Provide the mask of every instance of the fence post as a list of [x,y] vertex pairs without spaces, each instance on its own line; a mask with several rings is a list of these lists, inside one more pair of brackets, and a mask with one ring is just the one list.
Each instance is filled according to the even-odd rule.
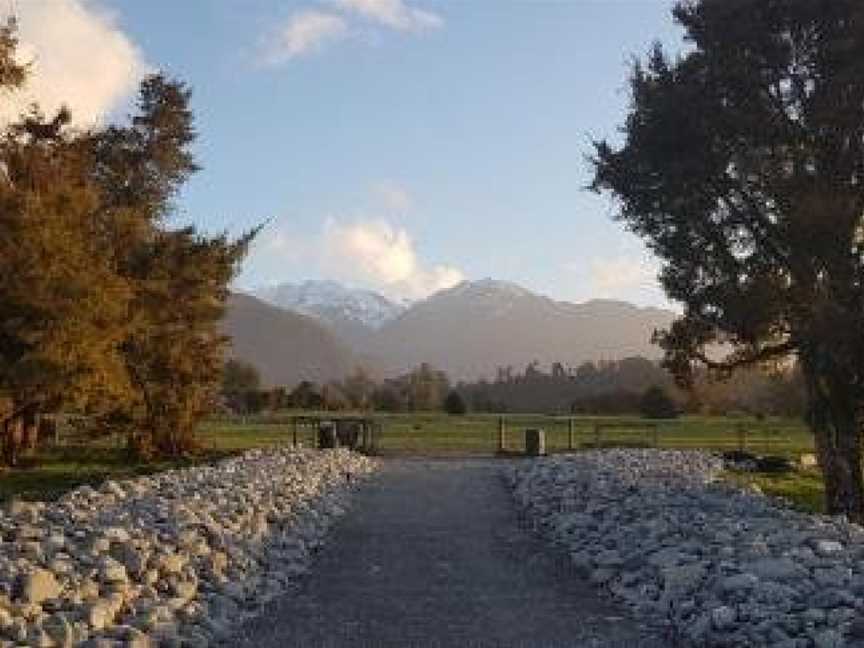
[[655,449],[659,447],[659,427],[655,422],[651,427],[653,445]]
[[525,430],[525,454],[528,456],[542,456],[546,454],[545,439],[545,431],[542,429],[530,428]]
[[742,423],[738,423],[736,427],[737,438],[738,444],[738,448],[739,452],[744,452],[746,448],[746,428]]
[[601,441],[601,425],[598,423],[594,423],[594,443],[595,449],[599,449]]
[[292,437],[293,447],[296,449],[298,445],[298,425],[297,418],[293,416],[292,421]]
[[568,420],[568,450],[573,451],[575,448],[575,429],[574,420],[571,416]]
[[505,449],[505,419],[503,416],[499,416],[498,425],[498,452],[503,453]]

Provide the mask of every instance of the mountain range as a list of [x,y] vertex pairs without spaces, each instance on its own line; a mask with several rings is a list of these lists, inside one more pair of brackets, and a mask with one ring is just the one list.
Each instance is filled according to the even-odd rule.
[[280,308],[297,312],[314,318],[325,324],[329,329],[356,349],[361,349],[369,343],[375,331],[404,312],[408,306],[393,301],[374,291],[348,288],[338,282],[330,280],[309,280],[301,283],[284,283],[260,289],[252,294],[260,299]]
[[230,299],[225,330],[234,338],[233,354],[258,366],[266,383],[292,385],[304,378],[319,381],[344,377],[354,366],[362,365],[378,376],[393,376],[425,361],[445,371],[454,379],[493,378],[498,367],[512,366],[520,369],[537,360],[543,365],[559,362],[572,366],[588,361],[621,359],[629,356],[660,357],[659,349],[649,342],[654,329],[667,327],[676,315],[672,311],[655,308],[642,308],[617,300],[593,300],[579,304],[554,300],[508,282],[488,279],[464,282],[412,304],[398,303],[369,290],[354,290],[332,281],[310,281],[298,284],[284,284],[257,291],[255,297],[237,294]]

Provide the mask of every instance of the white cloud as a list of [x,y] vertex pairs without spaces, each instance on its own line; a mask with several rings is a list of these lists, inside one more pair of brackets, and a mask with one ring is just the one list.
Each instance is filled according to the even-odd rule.
[[604,256],[588,257],[583,260],[566,263],[561,267],[568,273],[565,278],[569,300],[580,301],[600,298],[621,300],[641,305],[653,305],[667,308],[671,305],[664,293],[657,279],[660,268],[659,261],[641,246],[621,245],[619,252]]
[[243,274],[257,277],[250,285],[257,285],[263,282],[283,280],[288,274],[302,280],[317,275],[342,281],[352,285],[365,285],[396,299],[420,299],[464,281],[465,276],[458,268],[443,264],[429,264],[420,259],[413,239],[407,230],[380,219],[343,221],[329,217],[318,234],[310,236],[280,228],[265,230],[264,236],[254,245]]
[[49,115],[64,104],[70,108],[76,124],[89,125],[102,120],[132,95],[148,67],[140,51],[118,25],[115,17],[95,2],[83,0],[60,0],[42,1],[35,0],[19,3],[17,10],[20,41],[20,59],[32,63],[31,75],[24,90],[13,95],[11,103],[0,116],[7,120],[16,116],[35,101]]
[[417,262],[413,243],[406,230],[393,228],[384,221],[372,221],[343,224],[330,219],[325,225],[324,240],[327,262],[339,270],[353,268],[360,271],[368,278],[386,284],[398,283],[409,279],[416,271]]
[[403,0],[330,0],[330,10],[302,9],[290,15],[286,23],[279,28],[268,38],[262,51],[262,62],[267,65],[278,65],[299,57],[322,50],[324,46],[345,39],[360,32],[354,29],[356,16],[388,29],[402,32],[417,33],[442,27],[445,21],[438,14],[406,5]]
[[325,44],[343,39],[348,35],[348,25],[344,18],[338,15],[314,10],[305,10],[293,14],[285,24],[272,37],[266,49],[265,62],[269,64],[279,64],[300,56],[319,51],[323,48]]
[[414,202],[410,193],[406,188],[395,182],[391,181],[383,181],[373,185],[373,192],[383,205],[387,209],[392,212],[403,213],[410,211],[413,207]]
[[590,278],[593,289],[600,296],[616,296],[631,290],[656,285],[657,267],[646,258],[623,257],[593,260],[590,265]]
[[347,10],[355,12],[368,19],[395,30],[410,32],[418,32],[442,27],[444,22],[439,14],[408,6],[401,0],[337,0],[337,4]]
[[463,273],[455,267],[444,265],[425,266],[418,257],[413,241],[406,229],[394,226],[382,220],[369,220],[344,223],[331,219],[325,225],[323,241],[324,266],[331,276],[348,281],[368,283],[393,296],[417,299],[454,285],[465,279]]

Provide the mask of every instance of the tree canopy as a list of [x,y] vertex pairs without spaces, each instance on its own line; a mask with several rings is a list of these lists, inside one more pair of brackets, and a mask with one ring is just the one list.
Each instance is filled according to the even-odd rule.
[[[698,363],[720,371],[796,355],[807,384],[810,418],[826,483],[827,510],[864,518],[858,417],[864,397],[864,51],[864,5],[856,0],[697,0],[677,3],[673,13],[692,47],[674,60],[657,45],[645,61],[635,62],[630,81],[632,104],[623,129],[623,145],[602,141],[595,144],[593,189],[611,192],[618,202],[617,218],[643,238],[663,263],[660,280],[669,297],[683,304],[683,316],[656,338],[666,351],[666,365],[686,384]],[[717,357],[717,348],[729,350],[725,357]]]
[[[15,447],[35,413],[63,407],[86,413],[94,429],[126,429],[132,450],[146,454],[178,454],[191,449],[195,424],[218,392],[226,339],[219,330],[230,283],[255,231],[232,241],[226,235],[208,236],[190,227],[171,227],[172,201],[182,185],[197,169],[190,148],[195,138],[189,91],[185,84],[156,73],[142,80],[136,110],[127,123],[83,130],[70,128],[71,116],[65,107],[52,116],[44,116],[36,106],[0,131],[0,396],[12,404],[0,413],[7,462],[15,462]],[[27,67],[17,64],[15,24],[10,22],[0,30],[0,92],[13,92],[26,83]]]

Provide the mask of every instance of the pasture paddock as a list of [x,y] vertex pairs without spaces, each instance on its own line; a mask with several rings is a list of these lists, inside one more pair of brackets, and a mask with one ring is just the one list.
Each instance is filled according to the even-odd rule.
[[[503,455],[521,455],[524,451],[524,429],[539,428],[546,430],[546,451],[553,453],[607,446],[643,446],[676,449],[700,449],[721,451],[743,449],[754,453],[780,455],[794,458],[813,451],[813,439],[804,423],[796,419],[742,417],[688,416],[673,420],[648,420],[638,417],[531,415],[508,414],[503,417]],[[383,456],[459,456],[497,454],[501,438],[501,415],[479,414],[456,416],[431,413],[374,414],[382,429],[376,440],[376,453]],[[236,451],[255,445],[290,442],[293,434],[292,412],[235,420],[210,421],[201,427],[202,439],[220,451]],[[822,511],[823,484],[818,470],[811,469],[787,474],[731,473],[729,478],[744,486],[756,486],[768,495],[784,497],[796,508],[811,511]],[[307,446],[316,443],[314,430],[300,427],[298,438],[300,443]],[[319,416],[338,418],[340,413],[323,413]]]
[[[609,446],[640,446],[685,449],[729,450],[742,449],[758,453],[794,456],[813,451],[812,437],[803,422],[793,419],[690,416],[667,420],[650,420],[638,417],[535,415],[509,414],[505,415],[477,414],[458,416],[430,412],[425,413],[387,414],[375,413],[374,418],[382,426],[376,442],[378,454],[494,454],[501,449],[505,453],[522,453],[524,449],[524,430],[530,428],[545,429],[547,451],[554,452]],[[202,439],[217,448],[246,448],[253,438],[266,443],[292,440],[293,413],[242,418],[209,421],[201,427]],[[300,442],[308,446],[314,442],[314,430],[304,428],[299,435]],[[338,419],[343,414],[332,412],[316,415]],[[499,449],[502,417],[504,422],[503,447]]]

